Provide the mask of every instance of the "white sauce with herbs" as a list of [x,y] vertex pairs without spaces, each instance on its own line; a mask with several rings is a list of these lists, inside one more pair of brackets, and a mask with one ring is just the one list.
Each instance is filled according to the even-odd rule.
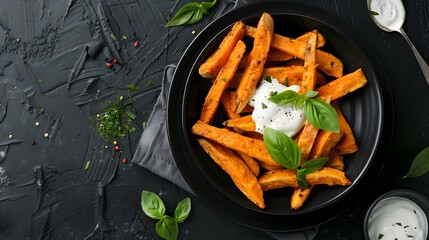
[[419,240],[425,240],[427,236],[428,222],[424,211],[415,203],[407,198],[399,197],[390,197],[381,201],[376,205],[371,214],[368,223],[368,233],[371,240],[386,239],[405,239],[410,240],[414,239]]
[[271,102],[267,99],[275,92],[280,93],[287,90],[291,90],[298,92],[300,86],[294,85],[288,87],[280,83],[274,78],[269,82],[263,79],[255,91],[248,104],[254,107],[252,118],[256,125],[256,132],[263,133],[263,128],[268,127],[273,128],[286,134],[290,137],[293,137],[303,126],[305,122],[304,113],[304,109],[295,109],[293,105],[281,106]]
[[381,25],[391,30],[399,30],[402,26],[405,20],[405,10],[402,4],[401,0],[370,0],[370,9],[372,13],[374,19]]

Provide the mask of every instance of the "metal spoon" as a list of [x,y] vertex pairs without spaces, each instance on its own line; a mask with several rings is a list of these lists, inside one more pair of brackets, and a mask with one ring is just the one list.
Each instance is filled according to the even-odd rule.
[[409,45],[413,52],[421,68],[425,78],[429,85],[429,67],[428,65],[419,53],[403,29],[402,26],[405,20],[405,9],[401,0],[367,0],[367,4],[370,11],[371,17],[378,27],[385,31],[390,32],[395,31],[400,33],[404,37],[406,41]]

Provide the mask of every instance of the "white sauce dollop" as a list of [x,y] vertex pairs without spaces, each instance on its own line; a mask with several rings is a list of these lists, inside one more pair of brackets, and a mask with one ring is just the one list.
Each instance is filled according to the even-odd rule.
[[294,105],[281,106],[271,102],[267,99],[275,92],[280,93],[287,90],[291,90],[298,92],[300,86],[294,85],[288,87],[280,83],[275,79],[273,78],[271,82],[264,80],[262,80],[249,101],[249,105],[254,107],[252,118],[256,125],[256,131],[262,134],[265,127],[269,127],[285,133],[290,137],[293,137],[303,126],[305,122],[304,113],[304,109],[295,109]]
[[373,16],[376,21],[381,25],[391,30],[399,30],[402,26],[405,20],[405,10],[402,4],[401,0],[370,0],[370,10],[379,14]]
[[424,211],[415,203],[407,198],[399,197],[390,197],[381,201],[376,205],[371,214],[368,223],[368,232],[370,239],[405,239],[410,240],[414,239],[421,240],[425,240],[427,236],[428,222]]

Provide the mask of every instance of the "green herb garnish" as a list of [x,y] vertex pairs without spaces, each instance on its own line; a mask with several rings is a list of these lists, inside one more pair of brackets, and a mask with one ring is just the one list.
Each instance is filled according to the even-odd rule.
[[178,224],[184,222],[187,218],[190,212],[191,208],[191,202],[189,198],[184,199],[177,205],[174,213],[174,217],[171,217],[165,214],[165,206],[162,200],[159,196],[154,193],[149,191],[143,190],[141,196],[141,205],[144,213],[151,218],[159,220],[156,225],[156,231],[159,236],[165,239],[170,240],[177,239],[179,234],[179,229]]
[[263,80],[268,81],[266,82],[272,83],[272,77],[270,76],[266,76]]
[[223,77],[220,79],[224,82],[226,82],[228,80],[224,77]]
[[380,234],[382,233],[379,234],[377,239],[382,239],[384,236],[384,234]]
[[108,107],[105,112],[101,113],[97,119],[97,127],[100,134],[105,140],[110,141],[121,138],[125,137],[128,132],[132,132],[136,130],[134,127],[131,127],[131,123],[136,117],[131,108],[126,106],[121,103],[123,102],[117,102]]
[[197,3],[195,2],[189,3],[182,7],[175,15],[165,26],[165,27],[169,27],[187,25],[191,25],[197,23],[202,19],[204,15],[208,15],[210,11],[207,11],[215,5],[217,1],[213,0],[214,1],[208,2]]
[[274,96],[271,96],[268,100],[275,103],[279,105],[285,105],[294,104],[296,108],[304,108],[304,111],[306,119],[309,122],[314,126],[320,129],[329,131],[337,133],[340,131],[338,116],[334,108],[329,104],[320,99],[314,98],[318,93],[317,91],[309,90],[304,94],[300,94],[291,90],[287,90]]
[[262,109],[266,109],[267,107],[267,105],[263,103],[261,103],[262,107]]
[[139,90],[138,86],[137,88],[135,84],[129,84],[131,85],[127,85],[126,88],[131,91],[139,91]]
[[372,16],[376,16],[380,14],[379,13],[371,10],[369,10],[369,12]]
[[414,159],[412,163],[408,172],[403,178],[407,178],[418,177],[425,175],[429,170],[429,146],[428,146],[419,153]]
[[296,175],[298,183],[301,188],[307,188],[306,175],[315,172],[321,168],[329,159],[328,157],[323,157],[314,159],[307,161],[300,167],[302,154],[298,146],[295,141],[291,139],[288,135],[274,129],[266,127],[263,133],[264,139],[264,143],[269,153],[274,160],[282,166],[288,169],[296,170]]
[[87,161],[85,165],[85,169],[84,167],[85,170],[89,169],[91,161]]
[[149,88],[153,86],[153,82],[154,81],[150,80],[146,83],[145,88]]

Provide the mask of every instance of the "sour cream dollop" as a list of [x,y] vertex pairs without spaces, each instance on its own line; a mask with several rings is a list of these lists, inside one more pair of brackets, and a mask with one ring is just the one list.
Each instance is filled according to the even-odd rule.
[[374,239],[412,239],[423,240],[427,239],[428,222],[424,211],[415,203],[407,198],[399,197],[389,197],[379,202],[373,210],[369,218],[368,225],[368,234],[371,240]]
[[291,90],[298,92],[300,86],[294,85],[288,87],[280,83],[274,78],[270,81],[262,80],[249,101],[249,105],[254,107],[252,118],[256,125],[256,132],[263,133],[264,128],[267,127],[273,128],[286,134],[290,137],[293,137],[303,126],[305,122],[304,113],[304,109],[296,109],[293,105],[281,106],[269,101],[268,99],[274,92],[280,93],[287,90]]

